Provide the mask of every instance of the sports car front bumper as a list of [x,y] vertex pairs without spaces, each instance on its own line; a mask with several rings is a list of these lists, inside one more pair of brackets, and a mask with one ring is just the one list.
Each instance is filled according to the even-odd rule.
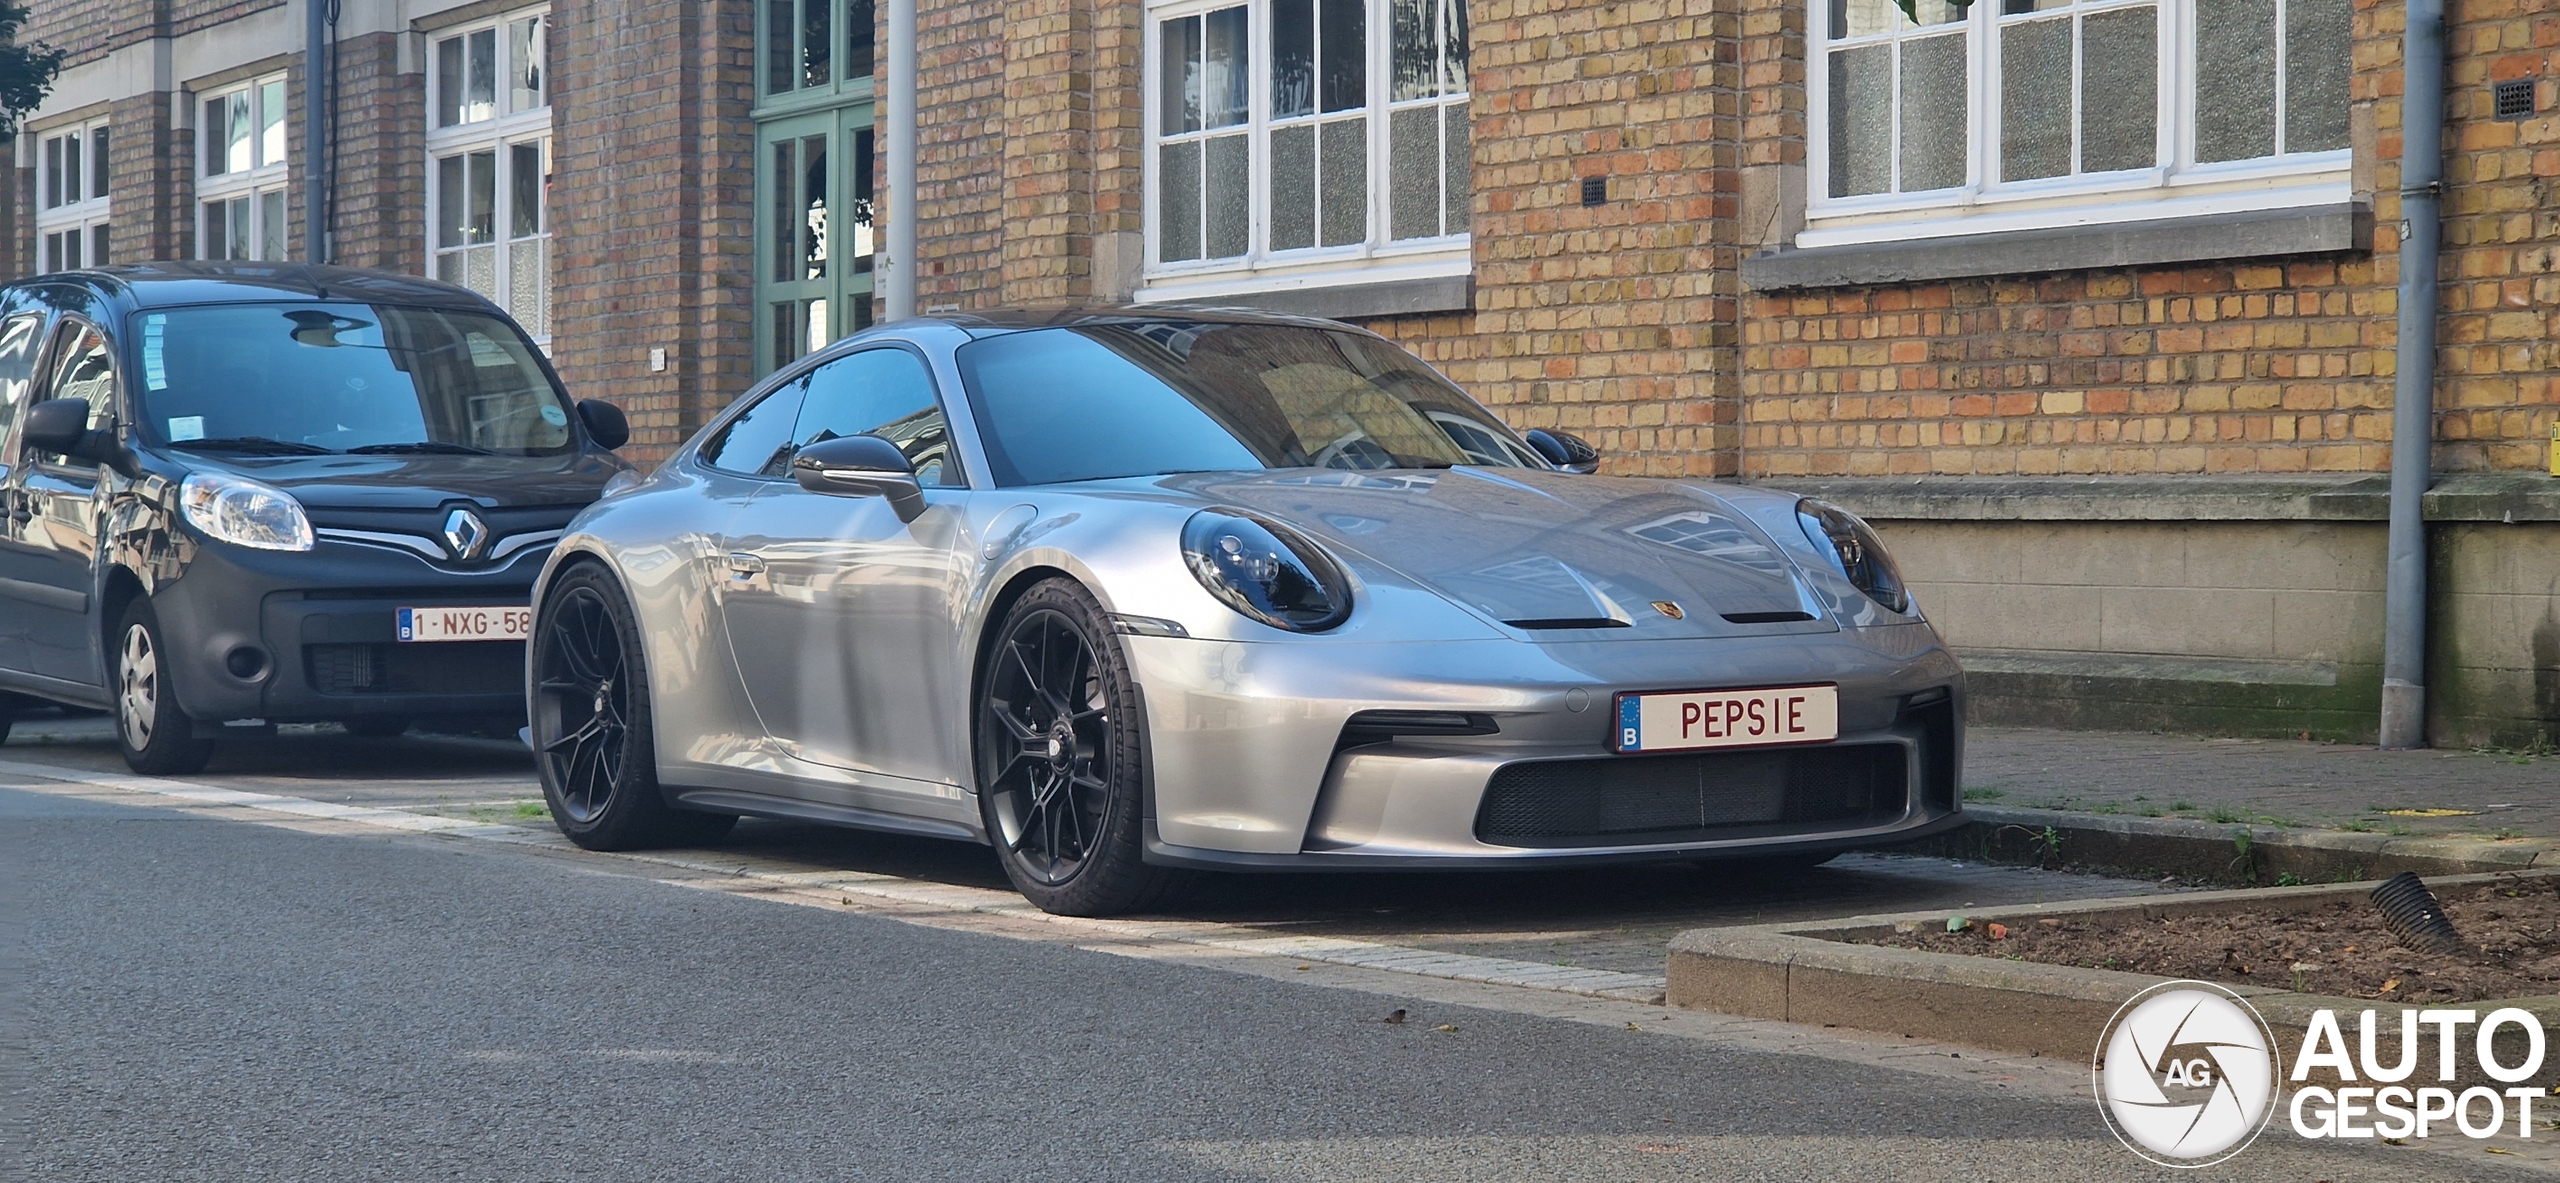
[[[1151,763],[1148,859],[1170,865],[1282,870],[1487,866],[1749,855],[1901,844],[1961,823],[1962,672],[1927,624],[1912,624],[1824,633],[1670,643],[1609,641],[1536,644],[1505,640],[1417,643],[1233,642],[1122,636],[1144,698]],[[1839,687],[1840,739],[1818,747],[1617,757],[1607,746],[1616,692],[1815,684]],[[1490,734],[1403,734],[1371,724],[1376,711],[1471,716],[1494,727]]]

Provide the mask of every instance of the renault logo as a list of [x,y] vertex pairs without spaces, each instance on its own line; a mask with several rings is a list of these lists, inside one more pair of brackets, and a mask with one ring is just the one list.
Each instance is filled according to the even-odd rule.
[[442,526],[442,536],[454,558],[462,560],[478,559],[483,554],[490,536],[490,530],[482,518],[470,508],[456,508],[447,515]]

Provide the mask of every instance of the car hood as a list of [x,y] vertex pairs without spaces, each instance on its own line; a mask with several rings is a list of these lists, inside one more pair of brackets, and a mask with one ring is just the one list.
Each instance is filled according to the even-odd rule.
[[1246,510],[1300,530],[1333,548],[1422,585],[1488,619],[1548,636],[1585,640],[1722,636],[1832,630],[1833,624],[1780,549],[1733,505],[1695,486],[1672,482],[1460,467],[1449,470],[1360,472],[1305,470],[1185,475],[1158,482],[1209,503]]
[[626,467],[617,457],[582,450],[556,455],[518,456],[426,455],[345,455],[262,457],[186,454],[183,462],[190,471],[224,471],[285,489],[307,506],[318,508],[373,509],[428,509],[460,498],[496,508],[587,504],[598,497],[606,481]]

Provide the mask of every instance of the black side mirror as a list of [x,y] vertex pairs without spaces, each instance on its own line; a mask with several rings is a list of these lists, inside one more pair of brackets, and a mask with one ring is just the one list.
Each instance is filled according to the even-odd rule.
[[1596,472],[1599,456],[1595,448],[1580,437],[1567,433],[1533,429],[1525,433],[1524,438],[1539,454],[1561,470],[1587,475]]
[[630,427],[625,413],[614,403],[591,399],[578,401],[575,408],[590,437],[600,446],[608,450],[619,449],[630,440]]
[[864,434],[818,441],[799,448],[790,463],[791,475],[802,488],[815,492],[842,495],[885,495],[902,522],[911,522],[924,511],[925,503],[910,460],[893,443],[876,435]]
[[64,455],[79,459],[102,462],[108,458],[101,439],[106,433],[93,433],[88,427],[92,406],[81,399],[57,398],[36,403],[28,410],[23,429],[24,439],[38,452]]

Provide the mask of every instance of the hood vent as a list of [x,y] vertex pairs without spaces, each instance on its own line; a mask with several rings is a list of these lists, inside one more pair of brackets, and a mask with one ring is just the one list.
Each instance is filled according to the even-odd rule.
[[1809,612],[1789,611],[1742,612],[1721,614],[1723,619],[1730,623],[1747,625],[1809,622],[1818,618]]
[[1595,629],[1627,628],[1632,626],[1629,621],[1607,617],[1573,617],[1569,618],[1539,618],[1506,620],[1501,622],[1510,627],[1525,630]]

